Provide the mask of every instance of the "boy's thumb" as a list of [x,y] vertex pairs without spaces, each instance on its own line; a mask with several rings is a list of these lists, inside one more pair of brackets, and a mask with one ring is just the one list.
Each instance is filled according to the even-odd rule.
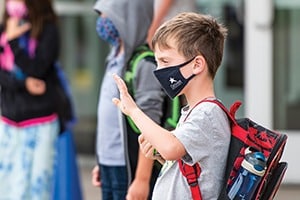
[[112,101],[117,107],[119,107],[120,101],[118,98],[113,98]]

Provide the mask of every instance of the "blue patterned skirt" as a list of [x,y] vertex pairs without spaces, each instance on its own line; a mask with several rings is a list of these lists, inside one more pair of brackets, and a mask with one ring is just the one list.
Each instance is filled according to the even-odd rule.
[[0,121],[0,200],[46,200],[50,199],[53,185],[53,169],[55,153],[55,141],[57,137],[59,127],[57,117],[53,120],[33,125],[22,127],[15,126],[11,124]]

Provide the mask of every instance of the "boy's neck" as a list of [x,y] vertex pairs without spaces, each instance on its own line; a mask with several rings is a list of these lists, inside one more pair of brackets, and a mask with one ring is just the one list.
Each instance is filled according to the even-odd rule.
[[[194,84],[189,87],[188,91],[186,91],[185,96],[189,107],[193,107],[199,102],[207,98],[215,98],[214,85],[212,80],[207,80],[203,81],[200,81],[202,82],[198,84]],[[195,81],[197,81],[196,79]],[[200,88],[199,86],[200,84]]]

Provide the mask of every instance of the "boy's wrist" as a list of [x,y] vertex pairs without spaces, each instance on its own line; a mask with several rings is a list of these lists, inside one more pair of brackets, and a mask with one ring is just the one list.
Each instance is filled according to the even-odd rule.
[[142,112],[138,107],[139,106],[137,106],[133,108],[129,114],[129,117],[133,119],[138,119],[140,115],[141,111]]
[[143,182],[149,182],[151,177],[151,173],[147,173],[143,172],[145,173],[136,174],[135,179],[136,181]]

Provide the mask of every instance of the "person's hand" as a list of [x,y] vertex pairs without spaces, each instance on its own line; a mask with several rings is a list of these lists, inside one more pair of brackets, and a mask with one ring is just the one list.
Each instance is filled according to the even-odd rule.
[[138,137],[138,141],[139,143],[140,149],[145,156],[146,158],[155,159],[155,153],[154,155],[155,150],[153,146],[144,138],[143,134],[142,134]]
[[165,159],[159,154],[151,144],[151,143],[147,141],[143,135],[142,133],[138,138],[139,145],[140,149],[145,156],[147,158],[159,161],[162,165],[163,164],[165,163]]
[[101,185],[101,183],[99,175],[100,170],[98,165],[97,165],[93,168],[92,173],[92,185],[96,187],[100,187]]
[[19,37],[19,36],[23,35],[23,34],[31,29],[31,24],[27,22],[25,22],[20,25],[20,19],[15,17],[10,17],[7,21],[5,33],[6,33],[6,37],[8,41],[12,40]]
[[28,92],[32,95],[41,95],[45,93],[46,89],[46,85],[44,81],[36,78],[31,77],[27,77],[25,80],[25,86]]
[[130,116],[131,112],[138,108],[136,104],[128,92],[128,91],[127,87],[125,83],[118,75],[114,74],[113,77],[118,87],[120,94],[120,99],[114,98],[112,100],[115,105],[118,106],[121,111],[125,114],[129,116]]
[[147,200],[150,190],[149,182],[147,181],[134,179],[134,180],[130,186],[129,186],[126,197],[126,200]]

